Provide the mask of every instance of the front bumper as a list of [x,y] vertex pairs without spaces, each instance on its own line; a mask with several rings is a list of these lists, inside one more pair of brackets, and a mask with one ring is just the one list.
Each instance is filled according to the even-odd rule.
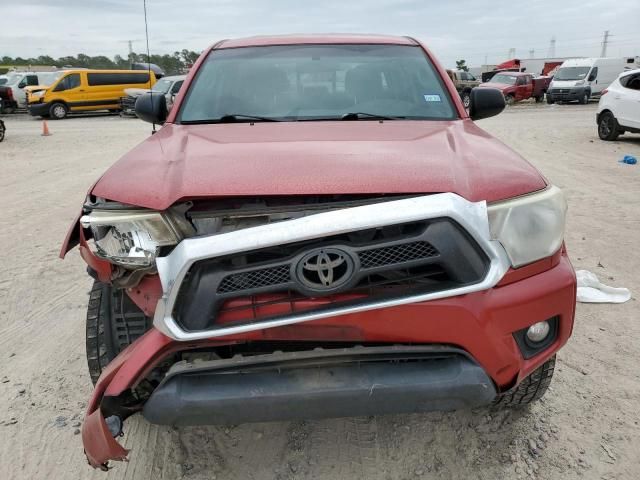
[[584,86],[582,87],[560,88],[554,88],[548,89],[546,95],[551,98],[554,102],[569,101],[579,101],[583,96],[586,91],[590,91],[588,87]]
[[[318,319],[309,324],[294,324],[190,341],[175,340],[154,328],[120,354],[107,368],[99,380],[88,407],[82,433],[85,451],[90,464],[95,467],[104,467],[109,460],[123,460],[128,452],[112,437],[104,418],[112,415],[120,399],[166,357],[178,351],[250,341],[281,340],[340,341],[413,345],[451,345],[473,360],[490,380],[494,391],[479,399],[471,393],[468,404],[485,403],[495,393],[511,389],[532,372],[565,344],[572,331],[575,306],[575,274],[564,251],[547,260],[544,271],[522,279],[515,275],[486,290],[429,301],[423,301]],[[559,318],[556,339],[543,352],[525,360],[512,334],[534,323],[553,317]],[[396,385],[392,396],[401,398],[404,393],[421,391],[420,384],[425,388],[426,373],[411,372],[413,380],[405,385]],[[252,417],[245,409],[234,412],[234,421]],[[460,377],[458,386],[465,390],[473,382],[465,375]],[[220,397],[212,397],[210,387],[203,387],[209,399],[219,408]],[[371,404],[359,403],[359,411],[367,413]],[[387,377],[384,372],[373,372],[366,378],[375,380],[375,375]],[[173,422],[172,418],[160,419],[149,413],[151,420]],[[357,414],[344,402],[347,416]],[[481,377],[476,377],[477,385],[487,384]],[[398,411],[394,408],[387,410],[378,406],[377,411]],[[437,398],[438,392],[430,391],[430,398]],[[293,401],[302,403],[305,399],[298,396]],[[339,411],[332,409],[329,415],[340,415]],[[355,396],[361,399],[362,388]]]
[[48,114],[50,105],[49,103],[29,103],[27,108],[30,115],[35,116],[44,116]]
[[461,350],[437,346],[378,346],[296,352],[278,352],[262,355],[194,363],[181,362],[174,365],[143,407],[143,415],[150,423],[177,426],[207,425],[371,415],[390,413],[408,413],[476,407],[490,403],[496,396],[495,386],[482,368]]

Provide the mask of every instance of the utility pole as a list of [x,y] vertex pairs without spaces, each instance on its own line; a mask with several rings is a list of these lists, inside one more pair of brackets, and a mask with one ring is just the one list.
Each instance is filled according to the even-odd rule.
[[515,57],[516,48],[510,48],[507,57],[508,55],[508,59],[511,59]]
[[551,58],[555,57],[556,55],[556,39],[554,35],[551,39],[548,53],[548,57]]
[[610,33],[609,35],[609,30],[608,30],[604,32],[603,40],[602,44],[601,57],[606,57],[607,46],[609,41]]
[[133,52],[132,44],[132,40],[128,40],[129,56],[131,56]]

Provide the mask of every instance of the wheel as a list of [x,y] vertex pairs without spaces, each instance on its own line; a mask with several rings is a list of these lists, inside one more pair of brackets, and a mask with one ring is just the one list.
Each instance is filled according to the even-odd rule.
[[589,100],[589,93],[585,91],[579,100],[580,105],[581,104],[588,104]]
[[546,96],[546,100],[547,104],[554,104],[554,101],[552,97],[547,94]]
[[87,310],[86,329],[86,354],[89,372],[92,381],[95,385],[105,367],[125,348],[141,336],[150,328],[152,320],[142,312],[122,289],[115,289],[110,285],[95,280],[91,291]]
[[461,99],[465,109],[468,109],[470,105],[470,92],[468,91],[466,91],[462,93],[462,95]]
[[526,378],[520,382],[518,386],[507,392],[500,394],[494,401],[493,405],[497,408],[515,408],[527,405],[541,398],[546,392],[551,382],[554,371],[556,356],[554,355]]
[[535,103],[541,103],[543,101],[544,95],[542,95],[534,97],[535,101]]
[[515,97],[511,94],[509,94],[505,96],[505,101],[506,105],[513,105],[515,102]]
[[4,140],[5,134],[6,129],[4,124],[0,119],[0,142],[2,142]]
[[619,125],[613,114],[608,111],[602,113],[598,121],[598,133],[599,137],[603,140],[610,141],[616,140],[620,133],[619,129]]
[[56,102],[51,105],[49,109],[49,115],[51,119],[57,120],[65,118],[68,112],[68,109],[66,105],[60,102]]

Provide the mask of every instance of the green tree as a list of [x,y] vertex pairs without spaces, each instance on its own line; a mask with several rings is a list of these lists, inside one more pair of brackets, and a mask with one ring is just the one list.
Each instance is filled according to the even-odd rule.
[[464,59],[460,59],[462,60],[456,60],[456,67],[459,71],[460,70],[467,72],[469,70]]

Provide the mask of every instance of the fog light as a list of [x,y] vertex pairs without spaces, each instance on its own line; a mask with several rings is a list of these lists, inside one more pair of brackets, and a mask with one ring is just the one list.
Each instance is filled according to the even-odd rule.
[[548,321],[542,321],[532,325],[527,329],[526,336],[528,340],[535,343],[542,342],[548,335],[550,331],[550,327]]

